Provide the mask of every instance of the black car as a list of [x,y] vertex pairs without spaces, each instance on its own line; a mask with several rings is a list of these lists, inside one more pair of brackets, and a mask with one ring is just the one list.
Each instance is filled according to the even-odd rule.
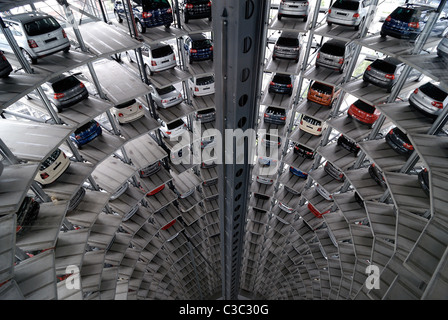
[[0,78],[5,78],[9,76],[9,75],[13,70],[12,66],[11,65],[3,53],[4,52],[0,50]]
[[34,198],[29,196],[25,196],[24,200],[23,200],[21,205],[16,213],[17,214],[16,235],[18,237],[25,235],[29,231],[36,220],[38,216],[40,209],[40,204]]
[[314,159],[315,156],[315,152],[311,149],[303,145],[298,143],[294,143],[293,148],[294,153],[304,158],[309,159]]
[[269,123],[281,125],[284,125],[286,122],[286,109],[278,107],[268,106],[265,111],[264,114],[264,122]]
[[212,12],[211,14],[212,1],[208,0],[183,0],[183,11],[184,19],[185,23],[188,23],[190,19],[198,19],[207,18],[210,22],[212,19]]
[[200,34],[192,34],[184,37],[184,49],[187,56],[190,64],[194,61],[211,60],[213,61],[213,41],[203,34],[199,33]]
[[268,89],[269,93],[275,93],[292,95],[294,79],[293,75],[278,73],[276,73],[272,78]]
[[368,173],[377,184],[382,187],[385,188],[387,187],[382,171],[373,163],[369,166],[368,171]]
[[407,157],[411,155],[414,150],[414,148],[412,144],[405,133],[404,133],[397,127],[393,127],[388,133],[385,138],[385,139],[389,146],[390,146],[398,153]]
[[430,194],[429,177],[429,173],[427,169],[425,168],[418,173],[418,180],[424,192],[428,195]]
[[338,145],[344,148],[355,155],[357,157],[360,151],[360,147],[354,142],[347,137],[341,134],[337,141],[337,145]]

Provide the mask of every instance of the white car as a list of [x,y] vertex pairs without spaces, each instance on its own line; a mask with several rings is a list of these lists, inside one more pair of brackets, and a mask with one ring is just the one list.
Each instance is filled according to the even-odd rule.
[[194,96],[203,96],[213,94],[215,93],[215,82],[214,75],[209,75],[207,76],[203,76],[190,78],[188,81],[188,86]]
[[52,183],[61,176],[70,165],[70,161],[64,152],[58,148],[58,149],[54,150],[50,156],[45,160],[41,164],[35,178],[35,181],[42,185],[48,185]]
[[159,118],[158,120],[161,126],[159,129],[162,134],[165,138],[173,138],[177,137],[181,135],[185,132],[187,131],[187,126],[183,119],[179,119],[175,120],[169,123],[165,123],[164,121]]
[[112,113],[116,118],[118,122],[122,124],[131,122],[141,118],[145,115],[145,110],[142,104],[134,99],[118,105],[116,105],[111,109]]
[[[142,47],[142,56],[145,68],[147,75],[152,76],[155,72],[159,72],[176,67],[177,63],[175,54],[172,46],[168,44],[162,43],[158,43],[156,44],[151,44],[151,47],[145,46]],[[129,50],[131,51],[126,51],[126,56],[129,62],[134,62],[138,61],[136,54],[134,50]]]
[[183,100],[182,93],[178,90],[172,85],[162,88],[157,88],[151,85],[150,86],[151,97],[158,108],[168,108],[180,104]]
[[299,128],[304,131],[310,134],[315,135],[321,135],[327,126],[326,122],[322,123],[323,122],[319,120],[311,117],[304,114],[301,114],[300,119],[300,123]]

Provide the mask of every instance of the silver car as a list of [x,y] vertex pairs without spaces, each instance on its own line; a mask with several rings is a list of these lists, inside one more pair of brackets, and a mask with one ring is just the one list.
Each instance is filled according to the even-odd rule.
[[440,57],[448,60],[448,32],[439,43],[437,47],[437,55]]
[[448,97],[448,92],[447,92],[435,84],[428,82],[413,91],[410,96],[408,101],[410,105],[420,111],[427,116],[431,118],[437,117],[442,112],[443,108],[443,101]]
[[[68,52],[70,48],[70,42],[64,30],[56,20],[51,15],[35,11],[34,12],[22,13],[4,17],[3,20],[12,33],[18,45],[28,62],[33,64],[37,64],[37,59],[61,51]],[[13,51],[3,33],[0,33],[0,50],[13,53]]]
[[321,47],[318,52],[315,64],[317,68],[321,66],[323,67],[338,71],[342,74],[352,54],[353,49],[355,44],[352,42],[346,43],[348,42],[332,39],[325,42]]
[[347,26],[354,26],[355,30],[359,30],[359,28],[365,19],[369,11],[371,4],[371,0],[336,0],[330,8],[329,7],[327,18],[326,16],[327,23],[330,27],[333,23],[335,24]]
[[277,40],[274,46],[274,50],[273,52],[272,59],[275,60],[276,58],[289,59],[295,60],[296,64],[299,61],[301,45],[300,36],[298,33],[288,32],[283,31],[279,38]]
[[162,88],[157,88],[153,86],[150,86],[151,97],[155,103],[158,108],[168,108],[177,105],[183,101],[182,93],[178,90],[172,85]]
[[309,1],[307,0],[282,0],[279,5],[278,12],[278,20],[281,20],[283,16],[290,17],[302,17],[304,21],[307,21],[308,15],[310,10],[309,5]]

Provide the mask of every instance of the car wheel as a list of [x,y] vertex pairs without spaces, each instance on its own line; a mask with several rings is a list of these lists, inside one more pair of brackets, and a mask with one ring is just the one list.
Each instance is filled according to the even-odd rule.
[[131,57],[129,52],[126,51],[126,57],[129,63],[133,63],[133,61]]
[[145,64],[145,68],[147,75],[152,76],[153,74],[152,70],[150,68],[147,64]]
[[332,26],[332,22],[328,22],[327,20],[327,25],[330,26]]
[[166,24],[165,27],[166,28],[170,28],[171,24],[170,22],[170,24]]
[[118,22],[118,23],[122,23],[123,21],[123,20],[120,16],[116,10],[114,10],[114,14],[116,19]]
[[184,21],[187,25],[189,21],[189,18],[186,16],[188,15],[184,15]]
[[361,28],[359,27],[362,26],[364,22],[364,19],[366,18],[363,18],[360,23],[359,25],[355,26],[355,31],[357,31]]
[[58,113],[63,111],[63,110],[62,108],[55,105],[55,103],[51,102],[50,103],[50,104],[54,111],[58,112]]
[[380,34],[381,38],[386,38],[387,35],[383,32],[381,30]]
[[28,62],[30,64],[36,64],[37,62],[37,58],[32,58],[30,54],[24,49],[22,49],[22,52],[25,58]]
[[279,14],[278,13],[278,17],[277,15],[279,21],[281,21],[282,16]]
[[303,21],[306,22],[308,18],[307,14],[306,16],[303,17]]
[[211,21],[212,21],[212,16],[208,17],[208,20]]
[[136,18],[136,23],[137,29],[139,33],[145,33],[146,31],[146,27],[144,27],[140,21],[141,20],[137,20]]

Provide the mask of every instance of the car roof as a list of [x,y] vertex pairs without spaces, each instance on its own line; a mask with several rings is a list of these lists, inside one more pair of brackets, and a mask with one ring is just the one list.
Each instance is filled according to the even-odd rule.
[[3,17],[4,20],[17,21],[15,22],[27,23],[36,20],[36,18],[51,17],[50,15],[41,12],[35,11],[32,12],[22,13],[7,16]]

